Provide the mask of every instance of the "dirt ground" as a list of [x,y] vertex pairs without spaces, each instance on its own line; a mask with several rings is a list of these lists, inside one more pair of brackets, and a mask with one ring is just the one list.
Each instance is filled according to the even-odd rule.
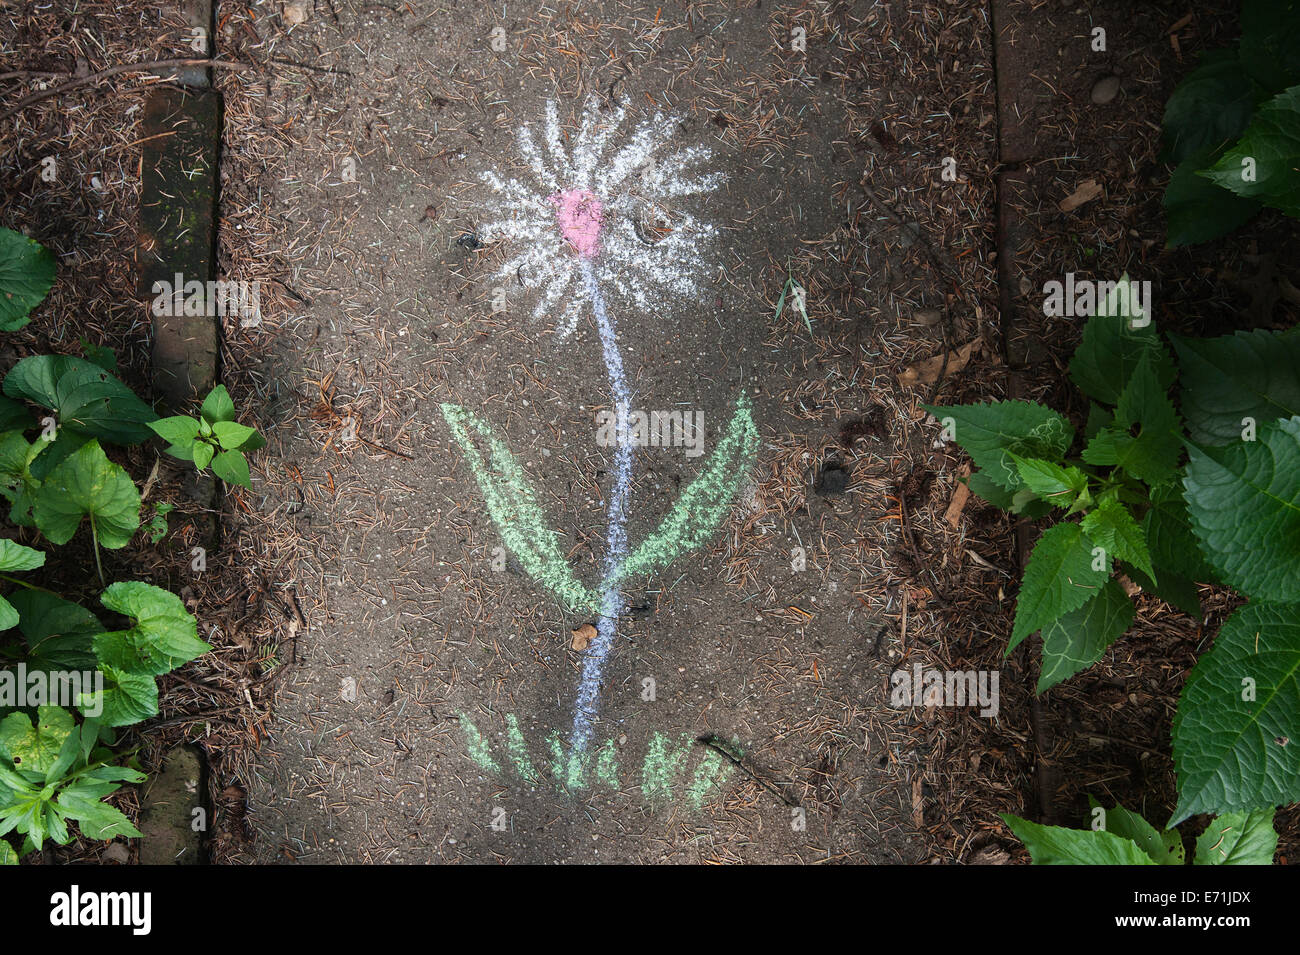
[[[922,780],[907,712],[887,707],[888,674],[904,651],[886,618],[900,600],[876,562],[898,450],[918,416],[906,395],[886,398],[890,420],[861,424],[893,384],[871,340],[911,320],[907,299],[869,303],[877,258],[887,273],[903,260],[893,225],[865,205],[857,184],[867,170],[852,107],[882,95],[865,82],[876,55],[859,44],[882,15],[822,5],[608,4],[502,20],[478,3],[410,11],[318,3],[306,24],[231,19],[232,54],[312,64],[254,85],[228,84],[227,223],[278,254],[286,309],[259,329],[241,331],[262,354],[237,370],[276,410],[252,503],[266,527],[300,542],[295,585],[311,629],[281,648],[275,727],[250,768],[247,818],[257,837],[229,853],[262,861],[919,861],[926,858]],[[494,271],[513,251],[478,234],[493,201],[482,174],[526,178],[517,131],[544,133],[547,101],[554,101],[565,141],[578,141],[585,107],[627,112],[610,148],[659,111],[676,117],[668,146],[708,150],[698,169],[726,179],[675,207],[715,230],[686,249],[693,292],[655,296],[649,312],[616,291],[608,299],[636,408],[702,410],[709,442],[717,440],[740,392],[750,395],[762,447],[730,521],[701,549],[627,588],[591,748],[617,761],[613,776],[569,786],[569,733],[583,658],[569,635],[593,616],[567,612],[512,560],[492,569],[500,537],[439,406],[450,401],[483,417],[529,476],[579,578],[597,580],[613,478],[608,452],[594,443],[592,410],[610,406],[595,321],[588,309],[564,341],[551,314],[535,319],[526,285],[494,301]],[[633,544],[653,531],[707,459],[653,447],[637,454],[627,533]],[[280,142],[277,156],[242,183],[238,130]],[[807,319],[792,306],[773,318],[788,269],[807,287]],[[808,251],[844,266],[833,287],[816,285]],[[835,405],[835,431],[808,412]],[[801,25],[807,49],[790,49]]]

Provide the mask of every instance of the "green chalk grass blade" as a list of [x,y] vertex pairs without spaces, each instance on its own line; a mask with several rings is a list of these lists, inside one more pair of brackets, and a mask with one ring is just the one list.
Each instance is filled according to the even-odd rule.
[[[558,532],[551,529],[536,492],[516,458],[483,421],[459,405],[444,402],[440,409],[484,497],[488,511],[506,545],[529,575],[548,589],[572,612],[595,607],[596,598],[574,575],[559,545]],[[480,451],[475,436],[486,445],[486,456]]]
[[704,544],[727,516],[736,492],[748,472],[758,448],[758,438],[747,396],[741,395],[730,423],[701,472],[684,491],[656,530],[637,547],[601,587],[612,586],[627,578],[650,573],[669,564],[678,556]]

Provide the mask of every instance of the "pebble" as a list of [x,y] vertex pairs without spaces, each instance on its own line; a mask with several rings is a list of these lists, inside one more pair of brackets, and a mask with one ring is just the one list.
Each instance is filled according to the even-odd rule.
[[1120,89],[1120,77],[1113,75],[1109,75],[1097,81],[1094,85],[1091,92],[1091,99],[1094,104],[1103,105],[1108,103],[1115,99]]
[[307,21],[309,13],[309,0],[286,0],[284,7],[284,18],[287,23],[291,25],[296,25],[301,24]]

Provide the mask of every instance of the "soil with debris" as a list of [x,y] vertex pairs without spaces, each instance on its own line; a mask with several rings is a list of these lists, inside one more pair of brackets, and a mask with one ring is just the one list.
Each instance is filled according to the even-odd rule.
[[[474,3],[411,10],[319,2],[304,24],[231,15],[220,38],[232,59],[308,64],[257,78],[222,76],[228,116],[223,235],[227,272],[278,290],[261,327],[226,331],[239,355],[233,376],[270,411],[268,447],[249,503],[268,537],[293,541],[295,586],[310,627],[280,646],[276,725],[247,773],[250,839],[227,838],[221,852],[230,861],[920,861],[928,857],[924,744],[913,712],[888,706],[889,673],[925,639],[934,618],[918,588],[901,588],[883,558],[908,545],[907,515],[898,520],[901,447],[926,448],[913,393],[898,389],[895,365],[934,355],[949,333],[976,337],[981,318],[917,329],[911,315],[935,276],[908,270],[921,245],[918,225],[903,229],[869,205],[860,182],[897,156],[927,150],[921,85],[877,85],[902,56],[913,71],[934,41],[961,52],[962,90],[989,88],[981,19],[789,6],[609,3],[503,21]],[[720,435],[742,390],[751,396],[761,441],[755,478],[724,528],[648,582],[629,581],[591,749],[618,766],[605,783],[569,788],[563,772],[583,656],[570,633],[595,620],[567,612],[510,560],[492,569],[501,539],[439,407],[449,401],[479,415],[520,461],[580,578],[598,580],[612,478],[610,453],[593,442],[593,411],[610,406],[596,326],[589,309],[564,341],[551,314],[534,320],[530,294],[511,283],[502,305],[495,271],[513,252],[480,232],[493,196],[482,175],[526,179],[517,132],[526,125],[541,139],[551,99],[567,142],[579,142],[585,107],[626,110],[625,135],[659,111],[677,117],[671,148],[707,147],[724,184],[676,202],[718,233],[690,251],[695,292],[634,311],[616,295],[609,299],[637,409],[702,408],[710,443]],[[628,529],[633,544],[649,535],[705,463],[674,449],[638,450]],[[970,182],[985,152],[947,199],[962,212],[943,244],[972,250],[983,238]],[[956,94],[962,121],[975,132],[989,100]],[[800,311],[790,295],[776,308],[791,275],[806,291]],[[904,508],[928,498],[931,484],[919,477]]]

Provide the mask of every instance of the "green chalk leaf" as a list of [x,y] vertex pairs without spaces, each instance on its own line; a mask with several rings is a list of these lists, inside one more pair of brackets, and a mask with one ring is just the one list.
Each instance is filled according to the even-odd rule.
[[602,584],[602,588],[613,586],[631,577],[647,575],[666,566],[679,556],[706,543],[729,513],[737,490],[747,476],[759,443],[747,396],[741,394],[729,425],[706,462],[700,474],[686,487],[661,523],[622,563]]
[[[440,410],[461,450],[486,503],[488,511],[505,544],[530,576],[553,593],[570,611],[592,610],[599,601],[575,576],[559,544],[559,533],[551,529],[538,495],[519,462],[485,422],[458,404],[443,403]],[[486,455],[479,450],[478,440],[486,446]]]

